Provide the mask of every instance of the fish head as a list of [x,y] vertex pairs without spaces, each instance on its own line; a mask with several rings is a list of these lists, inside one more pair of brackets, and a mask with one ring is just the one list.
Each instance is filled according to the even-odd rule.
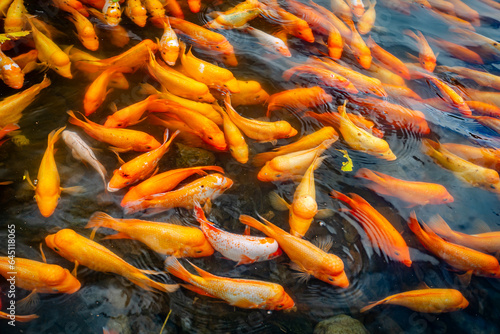
[[75,237],[78,235],[73,230],[69,229],[63,229],[54,234],[50,234],[45,238],[45,242],[47,246],[57,253],[70,261],[74,260],[72,255],[66,252],[67,245],[73,245],[75,242]]
[[295,307],[295,303],[291,297],[283,290],[282,289],[282,293],[277,295],[279,296],[278,297],[270,300],[269,303],[266,308],[268,309],[281,310],[291,310]]
[[236,78],[235,79],[234,77],[227,81],[223,84],[224,88],[228,90],[233,94],[241,92],[241,90],[239,86],[239,84]]
[[191,247],[185,251],[185,256],[188,257],[202,257],[211,256],[215,251],[214,249],[205,237],[202,235],[203,236],[199,239],[202,240],[201,244],[196,245]]
[[298,132],[296,129],[291,126],[288,122],[284,121],[278,121],[274,123],[276,128],[276,139],[281,138],[289,138],[295,136]]
[[282,171],[276,170],[271,167],[269,162],[265,162],[267,163],[262,167],[257,176],[258,180],[262,181],[263,182],[268,182],[281,180],[286,179],[288,175],[284,172]]
[[237,146],[229,146],[229,150],[231,154],[235,159],[237,161],[242,164],[244,164],[248,162],[248,154],[249,156],[248,150],[248,146],[246,145],[241,145]]
[[435,196],[431,199],[430,204],[442,204],[453,203],[454,201],[454,199],[452,195],[443,187],[439,187],[441,190],[437,192],[436,191],[436,196]]
[[392,253],[393,253],[391,257],[402,263],[408,267],[411,267],[412,262],[409,253],[408,247],[391,247],[393,248]]
[[323,272],[314,273],[314,276],[319,279],[329,284],[340,287],[345,288],[347,288],[350,284],[348,279],[344,271],[343,270],[339,273],[340,272],[332,272],[332,270],[330,270],[327,272],[321,271]]
[[234,53],[234,51],[231,45],[231,52],[225,51],[227,52],[223,52],[222,57],[224,64],[228,66],[237,66],[238,64],[238,62]]
[[303,20],[299,20],[296,25],[295,32],[296,37],[298,37],[312,44],[315,40],[313,33],[307,22]]
[[205,134],[203,138],[205,142],[213,146],[217,149],[223,151],[227,150],[227,144],[225,140],[224,133],[220,131],[216,132],[209,132]]
[[397,158],[391,150],[389,147],[386,151],[382,152],[378,152],[376,156],[379,158],[389,161],[393,161],[397,159]]
[[51,66],[49,67],[55,71],[55,72],[64,77],[70,79],[74,78],[73,77],[71,73],[71,63],[68,64],[64,66]]
[[176,48],[162,48],[160,52],[161,54],[162,59],[169,65],[172,66],[174,66],[177,60],[179,53],[179,49],[178,47]]
[[85,31],[83,34],[79,36],[79,39],[82,43],[88,50],[95,51],[99,48],[99,42],[98,38],[95,34],[85,34]]
[[134,145],[134,151],[138,151],[142,152],[149,151],[156,149],[162,145],[153,137],[148,135],[144,137],[142,141],[138,141],[136,145]]
[[66,53],[61,50],[53,52],[50,56],[50,64],[51,64],[58,67],[64,67],[70,65],[70,61],[69,57]]
[[12,88],[17,89],[18,89],[22,88],[24,81],[24,75],[22,71],[19,66],[15,63],[10,63],[12,64],[7,64],[1,67],[3,74],[2,78],[6,85],[7,85]]
[[68,270],[63,268],[59,266],[54,265],[53,268],[51,264],[50,272],[48,269],[44,276],[44,283],[51,289],[52,293],[64,293],[71,294],[76,292],[81,288],[81,284]]
[[127,126],[129,124],[126,124],[123,120],[112,117],[115,115],[112,115],[108,116],[104,125],[104,127],[111,128],[122,128]]
[[369,54],[363,54],[357,55],[355,56],[358,62],[363,68],[368,70],[371,66],[372,58],[371,54],[367,53]]
[[37,203],[40,212],[44,217],[48,217],[52,215],[56,208],[59,200],[60,195],[60,191],[53,194],[48,195],[46,194],[39,194],[39,193],[35,195],[35,199]]
[[436,59],[435,57],[427,56],[422,56],[419,60],[420,63],[422,67],[423,68],[427,71],[432,73],[434,70],[436,66]]
[[107,186],[108,191],[113,192],[117,191],[135,182],[137,180],[134,180],[132,176],[125,171],[120,168],[121,169],[118,169],[113,172],[113,176],[110,180]]

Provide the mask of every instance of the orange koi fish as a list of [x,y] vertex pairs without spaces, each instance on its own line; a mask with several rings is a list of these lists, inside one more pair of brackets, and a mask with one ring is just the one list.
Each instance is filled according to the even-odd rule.
[[352,149],[364,152],[379,158],[390,161],[396,160],[396,157],[385,140],[374,136],[368,132],[356,126],[347,116],[346,110],[345,106],[339,106],[339,113],[341,117],[339,128],[339,130],[342,135],[344,140]]
[[9,33],[18,32],[23,30],[25,23],[23,16],[28,13],[24,5],[24,0],[14,0],[10,5],[6,13],[4,21],[4,32]]
[[188,272],[178,261],[175,257],[168,257],[165,262],[165,269],[173,275],[191,284],[189,285],[182,285],[186,288],[200,294],[207,296],[224,300],[230,305],[242,308],[251,309],[285,310],[292,309],[295,304],[291,297],[286,293],[281,285],[273,283],[255,280],[237,279],[227,278],[213,275],[197,267],[191,263],[200,276],[194,275]]
[[179,55],[180,48],[179,43],[177,36],[175,32],[172,28],[169,22],[167,17],[164,21],[164,32],[160,40],[157,41],[158,47],[163,60],[170,66],[174,66]]
[[338,134],[335,129],[329,126],[325,126],[319,130],[305,136],[301,138],[297,141],[293,143],[283,146],[276,148],[271,152],[266,152],[255,155],[252,161],[252,164],[257,167],[263,166],[266,162],[278,156],[281,156],[286,154],[309,149],[316,147],[322,143],[326,140],[331,139],[335,141],[338,139]]
[[285,5],[290,12],[296,15],[305,21],[306,21],[313,31],[317,32],[322,35],[328,35],[334,25],[324,16],[320,14],[317,10],[302,3],[294,0],[290,0],[285,3]]
[[413,110],[408,108],[372,97],[368,97],[364,98],[352,98],[351,100],[363,109],[365,108],[371,112],[375,113],[376,117],[382,119],[398,128],[403,128],[419,134],[426,134],[430,133],[430,129],[423,113],[417,110]]
[[46,64],[60,75],[69,79],[73,78],[72,77],[71,70],[71,63],[68,55],[60,49],[58,45],[56,44],[49,38],[38,30],[33,23],[31,18],[27,16],[28,21],[31,26],[33,39],[38,53],[38,58],[41,62]]
[[361,18],[365,12],[365,10],[364,5],[362,0],[348,0],[347,2],[352,12],[356,17]]
[[78,11],[70,7],[68,10],[71,15],[67,18],[74,24],[77,31],[77,36],[80,41],[85,48],[92,51],[96,51],[99,47],[99,40],[92,24],[87,18]]
[[14,60],[6,56],[0,49],[0,79],[8,86],[15,89],[21,89],[24,83],[24,74],[21,68]]
[[124,13],[137,25],[141,27],[145,27],[147,20],[147,11],[140,0],[127,0],[126,6],[124,9]]
[[438,68],[439,71],[446,71],[455,73],[466,78],[470,79],[483,86],[492,88],[500,90],[500,76],[494,75],[486,72],[474,70],[463,67],[455,66],[456,67],[440,66]]
[[465,116],[471,116],[472,114],[470,109],[461,96],[449,85],[440,79],[434,76],[422,73],[423,76],[434,84],[440,92],[439,97],[457,109]]
[[189,8],[192,13],[198,13],[200,11],[201,5],[201,0],[188,0],[187,3]]
[[137,240],[143,243],[156,252],[163,255],[171,255],[177,257],[203,257],[212,255],[214,250],[199,228],[183,226],[164,222],[154,222],[135,219],[120,219],[114,218],[103,212],[96,212],[90,218],[85,228],[108,228],[119,232],[119,233],[107,236],[102,239],[128,239]]
[[374,58],[378,60],[382,64],[390,70],[396,73],[407,80],[411,79],[408,69],[404,63],[396,57],[390,53],[379,46],[370,36],[368,40],[368,45]]
[[142,121],[141,117],[148,108],[150,104],[158,99],[158,95],[152,95],[142,101],[136,103],[122,109],[116,111],[111,115],[107,117],[104,127],[117,128],[122,128],[137,124]]
[[[309,5],[315,9],[319,14],[324,15],[328,22],[334,26],[338,31],[344,40],[350,38],[351,34],[351,30],[346,26],[344,22],[333,13],[326,8],[317,4],[311,0],[308,1]],[[352,16],[350,10],[347,5],[344,1],[334,0],[338,2],[347,6],[347,12],[346,10],[347,15],[343,14],[338,14],[342,17],[346,17],[351,18]],[[334,9],[336,8],[332,9],[337,13],[340,13]]]
[[463,159],[447,150],[438,143],[428,139],[423,139],[422,144],[422,149],[424,153],[428,155],[438,164],[442,167],[449,170],[460,180],[473,186],[482,188],[493,192],[500,193],[500,178],[498,173],[494,170],[482,167]]
[[15,258],[15,264],[10,264],[9,257],[0,257],[0,274],[7,279],[15,271],[15,286],[27,290],[31,290],[32,294],[37,293],[45,293],[52,294],[61,293],[72,294],[78,291],[81,286],[80,282],[67,270],[57,265],[44,263],[18,257]]
[[1,0],[0,3],[0,17],[2,18],[6,15],[7,11],[11,4],[13,0]]
[[206,150],[219,151],[214,147],[206,143],[200,136],[202,134],[196,132],[192,129],[185,123],[179,120],[173,116],[172,117],[168,117],[163,116],[162,118],[157,117],[150,114],[148,117],[150,123],[155,125],[159,125],[172,131],[181,131],[179,135],[178,134],[179,141],[189,146],[202,148]]
[[300,65],[291,68],[283,72],[282,78],[288,81],[295,75],[299,75],[304,74],[308,77],[312,74],[318,78],[320,84],[328,87],[332,87],[341,90],[345,91],[351,94],[356,94],[359,92],[353,84],[349,80],[338,74],[325,68],[321,68],[308,65]]
[[207,23],[203,26],[212,29],[231,29],[240,28],[246,25],[250,21],[256,18],[263,12],[262,8],[266,7],[257,0],[247,0],[238,4],[229,10],[221,13],[217,12],[216,14],[217,16],[212,20]]
[[476,26],[480,26],[480,17],[478,12],[470,7],[460,0],[450,0],[450,1],[454,6],[454,11],[457,17],[458,17],[470,22],[472,25]]
[[453,196],[449,194],[445,187],[439,184],[424,182],[409,181],[398,179],[382,173],[365,168],[361,168],[356,172],[355,177],[362,178],[371,182],[365,186],[383,197],[395,197],[407,203],[409,208],[419,205],[433,204],[434,205],[452,203],[454,200]]
[[[329,139],[314,147],[281,155],[275,157],[269,161],[266,162],[259,172],[257,176],[259,180],[264,182],[281,181],[302,177],[313,162],[316,156],[320,155],[334,143],[337,139]],[[322,160],[317,160],[316,169],[320,166]]]
[[345,288],[349,287],[349,282],[344,270],[344,264],[340,258],[333,254],[327,253],[332,244],[328,243],[322,245],[322,249],[315,246],[310,242],[298,237],[291,235],[268,221],[260,217],[264,224],[249,216],[245,215],[240,215],[240,222],[258,230],[277,241],[280,247],[287,255],[293,263],[291,267],[301,273],[296,276],[300,276],[302,280],[307,280],[311,275],[329,284]]
[[401,305],[417,312],[426,313],[440,313],[451,312],[465,309],[469,304],[466,298],[458,290],[452,289],[433,289],[414,290],[396,294],[387,297],[380,301],[373,303],[362,308],[360,312],[365,312],[376,306],[384,304]]
[[452,267],[459,270],[472,271],[475,275],[500,278],[500,265],[497,259],[494,257],[463,246],[447,242],[434,233],[426,224],[422,222],[424,229],[421,228],[416,216],[415,212],[412,212],[408,222],[409,227],[417,237],[424,247],[437,257],[445,262]]
[[429,12],[431,15],[448,25],[454,27],[459,27],[461,28],[470,30],[475,31],[475,29],[471,23],[454,15],[450,15],[446,13],[439,11],[440,10],[431,9]]
[[474,114],[478,114],[482,116],[490,116],[496,118],[500,118],[500,107],[490,104],[479,101],[465,101],[467,105],[471,110]]
[[[319,114],[314,112],[308,111],[304,113],[304,117],[310,117],[315,119],[321,123],[325,125],[329,125],[333,127],[338,130],[340,126],[341,117],[339,113],[331,111],[326,112]],[[383,138],[384,132],[380,130],[375,127],[375,123],[359,115],[349,113],[347,115],[352,122],[358,127],[366,131],[374,136],[379,138]]]
[[376,0],[372,0],[370,3],[369,7],[359,19],[357,25],[358,30],[361,35],[365,35],[369,33],[372,29],[374,25],[376,18],[376,13],[375,8],[376,4]]
[[472,235],[470,235],[452,230],[441,216],[437,215],[430,218],[429,225],[433,232],[437,234],[446,240],[455,244],[470,248],[487,253],[497,253],[500,249],[500,234],[498,231],[494,232],[489,232]]
[[311,29],[306,21],[301,19],[287,11],[281,8],[278,4],[271,1],[272,2],[266,3],[267,7],[263,11],[263,16],[268,19],[272,22],[277,23],[283,26],[284,30],[290,34],[298,38],[305,40],[306,42],[313,43],[315,40]]
[[99,108],[106,98],[106,96],[114,89],[107,90],[107,87],[113,75],[117,72],[124,72],[130,70],[127,68],[122,68],[112,67],[107,69],[98,76],[92,83],[88,88],[86,92],[84,97],[83,104],[86,117],[93,113]]
[[289,108],[296,112],[315,107],[332,102],[333,100],[332,96],[328,94],[319,86],[312,86],[314,87],[292,89],[271,95],[267,101],[268,106],[267,110],[266,117],[270,117],[272,111],[283,108]]
[[151,15],[152,20],[165,17],[165,9],[162,3],[158,0],[144,0],[144,4],[148,13]]
[[136,186],[130,188],[121,201],[121,206],[123,207],[130,203],[149,196],[170,191],[176,187],[180,182],[195,174],[205,176],[208,174],[204,170],[212,170],[220,173],[224,173],[224,171],[221,167],[215,166],[200,166],[198,167],[192,167],[172,170],[153,176],[142,182]]
[[351,198],[339,192],[333,190],[329,195],[333,198],[338,199],[349,205],[352,208],[342,210],[351,213],[362,226],[374,248],[382,251],[385,255],[394,260],[402,263],[408,267],[411,267],[412,262],[410,258],[408,246],[400,234],[386,218],[370,205],[367,201],[357,194],[351,193]]
[[252,27],[247,26],[242,29],[242,31],[246,32],[255,37],[259,40],[259,44],[268,50],[274,53],[280,54],[285,57],[292,57],[289,49],[285,42],[279,38]]
[[370,48],[367,47],[364,41],[358,32],[352,20],[348,20],[347,23],[350,28],[351,32],[349,41],[349,45],[354,56],[358,63],[365,69],[369,69],[371,65],[372,59]]
[[159,100],[150,104],[149,110],[153,112],[158,112],[167,113],[167,115],[173,115],[178,119],[185,123],[207,143],[222,151],[227,149],[227,144],[224,138],[224,134],[215,123],[206,117],[192,110],[185,108],[174,102],[167,100]]
[[102,8],[102,12],[108,25],[114,27],[112,26],[117,26],[121,20],[121,11],[120,4],[118,1],[110,0],[105,0],[105,4]]
[[31,63],[35,63],[38,58],[38,50],[37,52],[36,48],[25,53],[11,58],[23,71],[24,75],[27,72],[29,72],[27,68],[25,71],[24,69],[27,65]]
[[247,235],[241,235],[228,232],[218,228],[212,222],[208,221],[200,205],[195,202],[194,212],[196,219],[200,223],[200,227],[210,244],[225,257],[233,261],[237,262],[237,266],[240,265],[269,260],[279,256],[283,253],[274,239],[266,237],[258,237]]
[[116,128],[108,128],[88,120],[84,115],[85,122],[77,119],[73,111],[68,111],[69,116],[70,114],[69,122],[82,128],[83,128],[86,133],[96,140],[104,142],[114,146],[113,150],[117,152],[126,152],[132,150],[141,152],[148,151],[158,148],[161,145],[155,138],[148,134],[140,131]]
[[151,274],[151,271],[139,269],[131,265],[103,246],[78,234],[74,231],[70,229],[63,229],[54,234],[48,235],[45,239],[47,246],[66,259],[75,263],[75,267],[74,272],[76,276],[76,270],[80,264],[96,271],[115,273],[126,278],[135,284],[148,291],[154,291],[152,288],[165,292],[173,292],[178,289],[178,284],[166,284],[154,281],[143,274],[146,273]]
[[203,83],[190,78],[179,72],[167,66],[163,67],[159,65],[153,53],[150,53],[150,59],[148,65],[147,65],[149,73],[167,90],[176,95],[193,100],[206,102],[210,103],[215,101],[215,98],[210,94],[208,86]]
[[113,175],[107,186],[107,191],[114,192],[136,182],[145,178],[158,170],[157,166],[159,161],[170,148],[172,142],[178,134],[179,132],[174,133],[168,141],[168,129],[165,133],[164,143],[159,147],[141,155],[125,163],[118,169],[113,171]]
[[50,86],[51,82],[47,77],[44,77],[43,81],[28,88],[20,92],[5,98],[0,102],[0,127],[3,127],[9,124],[16,123],[21,119],[23,110],[31,104],[39,93],[46,87]]
[[414,99],[418,101],[422,101],[422,98],[415,92],[411,89],[405,86],[392,85],[388,84],[382,83],[382,85],[387,94],[393,98],[407,97],[408,98]]
[[145,214],[148,215],[157,213],[178,207],[182,207],[189,210],[193,209],[194,200],[200,203],[211,201],[216,198],[233,185],[233,180],[216,173],[205,176],[190,183],[185,185],[179,189],[156,195],[152,195],[136,201],[128,203],[123,207],[126,214],[134,213],[139,211],[146,210]]
[[431,7],[440,11],[451,15],[455,15],[455,8],[452,2],[441,0],[428,0],[428,1],[431,5]]
[[268,122],[245,118],[238,114],[231,105],[230,96],[227,94],[224,101],[227,113],[231,121],[248,137],[261,142],[273,141],[277,139],[293,137],[299,132],[291,126],[288,122],[284,121]]
[[499,134],[500,134],[500,119],[494,117],[482,116],[471,116],[471,118],[473,118],[482,125],[491,129]]
[[448,151],[472,163],[491,169],[500,170],[500,149],[496,149],[483,147],[476,147],[472,146],[453,143],[446,143],[440,145]]
[[238,80],[238,85],[240,89],[240,93],[232,94],[231,97],[231,102],[234,108],[240,105],[252,105],[263,104],[269,99],[269,95],[262,87],[259,82],[251,80],[245,81]]
[[249,153],[248,146],[245,139],[243,135],[239,129],[232,121],[227,114],[222,108],[218,108],[223,118],[223,129],[225,138],[228,145],[228,148],[233,158],[240,163],[245,164],[248,162],[248,157]]
[[343,20],[350,19],[352,18],[352,12],[350,6],[343,0],[331,0],[330,2],[333,12],[337,15]]
[[429,72],[433,72],[436,65],[436,57],[423,34],[419,31],[417,31],[418,37],[414,32],[409,30],[405,30],[404,33],[415,40],[417,42],[419,50],[419,60],[420,64],[423,68]]
[[483,60],[479,54],[465,47],[451,42],[440,38],[426,37],[430,42],[442,49],[448,52],[452,57],[474,64],[484,64]]
[[[174,17],[180,19],[184,19],[185,17],[183,10],[177,0],[171,0],[165,1],[167,0],[161,0],[162,3],[167,11]],[[151,20],[155,25],[155,21],[156,21],[164,19],[161,17],[157,17]]]
[[190,50],[185,55],[185,44],[181,42],[180,47],[180,59],[182,64],[182,68],[185,73],[196,81],[201,82],[212,88],[227,90],[231,93],[236,93],[240,92],[237,80],[230,71],[202,60],[195,57]]
[[121,48],[128,44],[130,40],[130,38],[127,30],[120,25],[110,26],[107,22],[105,15],[100,11],[93,8],[88,8],[89,13],[99,21],[103,24],[97,26],[102,33],[107,35],[109,40],[110,40],[112,44],[120,48]]
[[494,92],[482,91],[469,88],[467,88],[465,94],[465,95],[468,99],[473,100],[479,101],[496,105],[498,107],[500,107],[500,92]]
[[366,70],[370,73],[370,75],[380,80],[382,83],[400,86],[406,86],[406,82],[405,81],[402,77],[383,67],[374,62],[372,62],[370,68]]

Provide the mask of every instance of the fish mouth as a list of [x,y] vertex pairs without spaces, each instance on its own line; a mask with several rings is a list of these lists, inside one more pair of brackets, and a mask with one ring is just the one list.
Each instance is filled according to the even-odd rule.
[[119,190],[121,189],[119,188],[114,188],[109,186],[109,185],[108,183],[107,190],[110,192],[115,192]]

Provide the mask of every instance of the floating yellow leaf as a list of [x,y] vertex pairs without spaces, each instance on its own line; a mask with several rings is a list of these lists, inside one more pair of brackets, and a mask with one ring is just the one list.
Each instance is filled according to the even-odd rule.
[[16,39],[23,37],[31,33],[31,31],[18,31],[20,32],[15,32],[3,34],[0,34],[0,44],[1,44],[9,40]]
[[347,159],[347,161],[342,162],[342,165],[341,170],[344,171],[349,172],[353,170],[353,164],[352,160],[349,156],[347,151],[338,149],[342,154],[343,152],[343,157]]

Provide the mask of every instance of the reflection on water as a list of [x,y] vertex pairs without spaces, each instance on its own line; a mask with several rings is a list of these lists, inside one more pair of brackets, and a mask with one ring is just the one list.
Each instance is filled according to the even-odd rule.
[[[236,267],[217,253],[210,257],[194,259],[193,263],[213,274],[228,277],[256,279],[280,283],[296,302],[297,311],[290,313],[271,311],[237,309],[219,300],[200,296],[183,288],[169,295],[145,291],[118,275],[105,274],[81,267],[77,273],[82,289],[73,295],[42,295],[39,303],[29,311],[41,316],[37,321],[17,324],[15,329],[0,321],[0,333],[100,333],[105,326],[123,333],[158,333],[171,310],[164,333],[311,333],[318,322],[338,314],[347,314],[359,320],[373,333],[499,333],[500,281],[474,276],[469,285],[464,285],[455,271],[426,251],[405,224],[412,208],[397,198],[383,198],[366,188],[354,175],[356,170],[363,167],[380,171],[397,178],[444,184],[455,200],[447,205],[416,207],[417,216],[424,222],[437,213],[455,230],[470,234],[500,230],[498,197],[493,193],[466,185],[421,152],[421,136],[374,119],[397,157],[397,161],[384,161],[356,151],[349,150],[355,169],[350,173],[340,171],[343,159],[340,149],[347,149],[341,139],[327,151],[328,156],[315,174],[318,209],[334,209],[334,214],[314,221],[306,236],[311,241],[331,236],[334,242],[331,251],[343,260],[351,285],[346,289],[339,289],[315,279],[299,284],[286,255],[271,261]],[[46,235],[68,227],[87,237],[91,232],[83,227],[93,212],[103,211],[114,217],[124,217],[120,202],[125,192],[105,193],[99,175],[71,157],[71,153],[59,142],[55,158],[63,187],[84,186],[85,192],[78,194],[63,194],[55,212],[50,218],[42,218],[33,197],[33,192],[23,178],[24,170],[36,176],[50,131],[68,124],[66,110],[82,110],[82,101],[88,82],[81,77],[68,80],[48,71],[52,84],[25,110],[19,123],[23,135],[30,139],[27,146],[16,146],[11,140],[0,147],[0,181],[11,180],[15,183],[0,188],[1,227],[0,240],[7,240],[6,224],[16,224],[16,256],[42,261],[38,248]],[[237,221],[240,214],[263,215],[286,230],[288,213],[274,210],[267,197],[272,190],[291,202],[297,184],[291,181],[269,183],[257,182],[258,169],[249,164],[240,165],[228,153],[215,153],[217,163],[234,182],[233,188],[214,201],[209,219],[228,231],[243,233],[244,226]],[[236,30],[222,30],[236,51],[239,66],[230,69],[239,80],[258,80],[269,94],[297,87],[294,82],[280,80],[283,71],[326,49],[318,43],[310,44],[290,36],[288,43],[294,57],[287,59],[277,57],[262,49],[255,39]],[[425,35],[453,41],[456,35],[448,31],[448,25],[430,15],[427,9],[415,5],[407,16],[377,4],[377,18],[371,36],[380,45],[401,59],[411,62],[407,55],[418,53],[414,41],[400,33],[406,29],[420,30]],[[359,194],[392,223],[409,245],[413,266],[409,268],[392,261],[372,246],[360,224],[347,213],[338,211],[344,206],[327,195],[332,189]],[[396,97],[393,102],[424,113],[431,129],[429,139],[499,148],[498,134],[475,121],[456,114],[443,112],[427,103]],[[361,307],[392,294],[419,288],[424,281],[429,287],[458,288],[471,304],[463,311],[437,315],[420,313],[401,307],[379,307],[373,311],[361,314]],[[102,233],[96,240],[138,268],[163,270],[163,259],[140,243],[130,240],[100,240]],[[143,99],[138,84],[142,82],[155,82],[141,70],[126,76],[132,84],[128,91],[114,90],[107,98],[120,108]],[[479,33],[499,41],[500,12],[479,1],[465,1],[481,14],[481,26],[476,29]],[[43,2],[25,2],[28,10],[62,31],[70,30],[64,14]],[[285,110],[273,112],[273,119],[287,119],[303,136],[322,126],[315,120],[297,117]],[[201,25],[209,21],[211,12],[226,10],[237,3],[204,2],[199,14],[191,14],[185,6],[186,19]],[[121,25],[129,31],[132,46],[142,39],[160,37],[162,31],[149,24],[143,30],[124,17]],[[118,168],[117,158],[104,145],[85,136],[108,172]],[[151,220],[162,222],[180,218],[186,224],[197,225],[192,213],[182,208],[152,216]],[[421,80],[407,81],[408,86],[425,99],[436,96],[435,88]],[[335,97],[333,103],[316,108],[316,112],[335,111],[347,96],[337,90],[325,89]],[[178,149],[173,148],[160,162],[160,171],[177,168]],[[261,118],[265,113],[265,106],[241,106],[237,110],[247,117]],[[101,40],[101,47],[93,54],[103,58],[119,54],[121,50]],[[437,65],[465,66],[463,62],[441,50]],[[45,247],[48,262],[71,269],[73,265]],[[250,155],[271,150],[273,144],[250,141]],[[144,122],[133,127],[161,138],[163,130]],[[500,64],[497,59],[476,67],[500,76]],[[40,82],[44,74],[32,72],[25,78],[25,88]],[[57,42],[61,45],[80,45],[73,34],[69,33]],[[275,29],[259,17],[251,25],[269,31]],[[0,283],[2,305],[8,305],[6,294],[7,284],[3,278]],[[92,115],[93,121],[103,124],[108,112],[102,111]],[[0,98],[16,93],[2,84]],[[346,51],[344,58],[353,68],[360,69]],[[155,280],[171,283],[172,279],[165,274],[156,276]],[[459,84],[480,89],[474,82],[467,80]],[[16,299],[24,298],[29,292],[18,289]],[[211,59],[210,55],[196,49],[199,58]],[[126,162],[137,155],[125,152],[122,157]],[[354,103],[348,103],[348,110],[361,111]],[[293,140],[281,139],[277,145],[289,144]],[[459,83],[447,74],[440,77]],[[27,46],[21,44],[19,52],[28,51]],[[329,9],[328,1],[317,1]]]

